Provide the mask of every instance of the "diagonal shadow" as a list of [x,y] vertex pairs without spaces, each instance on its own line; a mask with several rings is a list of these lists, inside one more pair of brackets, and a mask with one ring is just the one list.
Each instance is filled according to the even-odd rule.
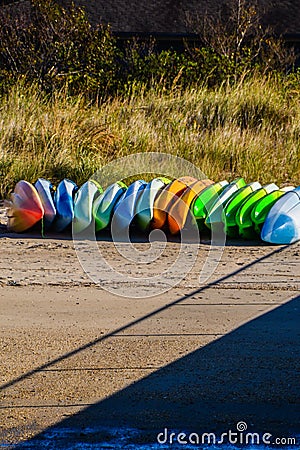
[[[299,368],[299,318],[297,314],[300,296],[297,296],[284,305],[253,320],[213,342],[164,367],[106,399],[90,406],[20,445],[29,448],[78,448],[89,443],[97,448],[104,448],[102,444],[115,438],[117,428],[123,435],[127,435],[133,444],[155,442],[157,433],[165,428],[200,432],[223,431],[233,428],[238,421],[243,420],[257,432],[267,432],[275,434],[299,433],[299,390],[294,378]],[[38,372],[51,369],[56,364],[81,352],[144,321],[193,296],[211,288],[284,250],[289,246],[285,246],[277,249],[223,277],[184,296],[169,304],[150,313],[45,364],[40,366],[1,386],[4,389],[32,376]],[[108,448],[123,448],[113,444]]]
[[[214,341],[169,364],[111,396],[65,419],[24,443],[16,448],[51,448],[60,449],[83,448],[123,448],[130,443],[136,449],[143,443],[149,449],[156,440],[157,434],[168,428],[167,437],[172,430],[201,433],[206,432],[220,434],[231,429],[236,431],[236,424],[241,421],[246,422],[249,431],[260,433],[270,433],[275,437],[299,435],[299,385],[297,379],[300,352],[299,317],[300,295],[285,304],[248,322],[237,329]],[[119,432],[119,441],[115,430]],[[166,448],[183,448],[173,446]]]
[[291,245],[286,245],[276,249],[268,254],[261,257],[256,260],[251,262],[228,274],[223,276],[218,279],[187,294],[137,319],[132,321],[127,324],[112,331],[71,351],[35,368],[8,382],[0,385],[0,391],[8,388],[40,372],[48,369],[59,363],[76,355],[120,333],[130,329],[130,328],[155,316],[167,310],[171,307],[179,304],[187,299],[207,290],[243,272],[257,264],[266,260],[276,254],[282,253],[286,249],[291,247]]

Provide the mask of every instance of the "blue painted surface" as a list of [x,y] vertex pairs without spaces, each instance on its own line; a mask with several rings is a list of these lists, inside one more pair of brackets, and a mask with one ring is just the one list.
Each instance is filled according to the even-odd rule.
[[43,178],[39,178],[35,184],[35,187],[41,200],[44,210],[44,223],[45,229],[49,229],[55,219],[56,215],[56,210],[54,202],[53,193],[53,186],[51,182]]
[[55,231],[60,232],[64,230],[67,226],[71,224],[74,217],[74,196],[77,190],[77,185],[72,181],[67,179],[63,179],[59,184],[55,193],[54,199],[57,213],[55,222],[54,223],[54,227]]
[[128,229],[135,216],[135,208],[138,201],[144,189],[146,188],[147,184],[144,180],[137,180],[131,184],[128,188],[120,198],[116,205],[113,213],[112,224],[113,230],[117,233],[122,232],[122,230]]
[[294,190],[289,192],[288,192],[278,199],[269,212],[267,216],[261,232],[261,237],[264,241],[275,244],[290,244],[300,240],[300,186]]

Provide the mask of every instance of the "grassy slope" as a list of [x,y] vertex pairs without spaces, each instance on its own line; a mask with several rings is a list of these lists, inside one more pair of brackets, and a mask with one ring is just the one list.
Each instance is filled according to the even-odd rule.
[[194,163],[213,180],[230,179],[241,175],[248,181],[288,183],[300,184],[300,113],[299,90],[286,82],[253,77],[252,80],[245,81],[234,87],[224,86],[215,91],[204,88],[190,89],[183,92],[178,89],[168,94],[159,89],[148,91],[138,89],[126,99],[116,98],[97,107],[89,105],[82,98],[68,99],[62,91],[49,101],[41,96],[35,87],[26,88],[21,85],[14,88],[6,98],[0,99],[0,198],[6,197],[17,181],[23,179],[33,182],[41,176],[51,179],[54,183],[66,176],[80,184],[90,177],[96,169],[108,161],[134,152],[155,151],[171,153],[184,157]]

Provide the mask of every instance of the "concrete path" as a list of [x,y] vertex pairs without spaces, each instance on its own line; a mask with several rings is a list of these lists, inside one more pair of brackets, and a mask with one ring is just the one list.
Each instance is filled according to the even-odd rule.
[[[86,275],[77,260],[72,240],[8,235],[2,230],[0,237],[0,288],[1,370],[0,445],[13,448],[15,443],[22,442],[24,448],[117,448],[131,444],[136,448],[144,443],[150,449],[164,429],[202,433],[234,431],[238,422],[246,422],[249,431],[272,434],[273,438],[299,435],[299,319],[300,246],[276,247],[258,244],[241,246],[240,242],[228,242],[217,269],[209,283],[199,285],[199,273],[210,248],[207,243],[201,244],[194,268],[179,284],[164,294],[147,298],[121,298],[94,284]],[[117,262],[112,242],[102,241],[99,245],[113,264]],[[165,250],[169,257],[176,256],[178,245],[169,241]],[[163,270],[165,262],[162,258],[155,270]],[[136,290],[143,291],[143,279],[136,286]],[[138,242],[137,248],[144,249],[149,244]]]

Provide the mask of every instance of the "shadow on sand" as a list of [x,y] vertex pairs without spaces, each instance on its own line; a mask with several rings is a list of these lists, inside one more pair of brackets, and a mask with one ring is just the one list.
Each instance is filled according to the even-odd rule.
[[[107,398],[91,405],[51,427],[26,442],[19,444],[16,448],[80,449],[85,448],[155,448],[151,445],[156,443],[157,434],[165,429],[199,433],[214,432],[219,435],[230,430],[236,431],[236,424],[241,421],[246,422],[249,432],[270,433],[275,437],[299,435],[299,360],[300,353],[299,324],[299,304],[300,296],[296,296],[286,303],[248,322],[224,336],[155,371],[151,374]],[[67,355],[62,356],[60,360],[89,347],[101,345],[101,338]],[[198,292],[213,286],[208,286],[175,301],[179,303]],[[150,316],[159,313],[162,309],[138,320],[147,320]],[[135,325],[137,321],[126,326],[127,329]],[[176,448],[174,445],[163,448]],[[36,371],[47,368],[39,367]]]

